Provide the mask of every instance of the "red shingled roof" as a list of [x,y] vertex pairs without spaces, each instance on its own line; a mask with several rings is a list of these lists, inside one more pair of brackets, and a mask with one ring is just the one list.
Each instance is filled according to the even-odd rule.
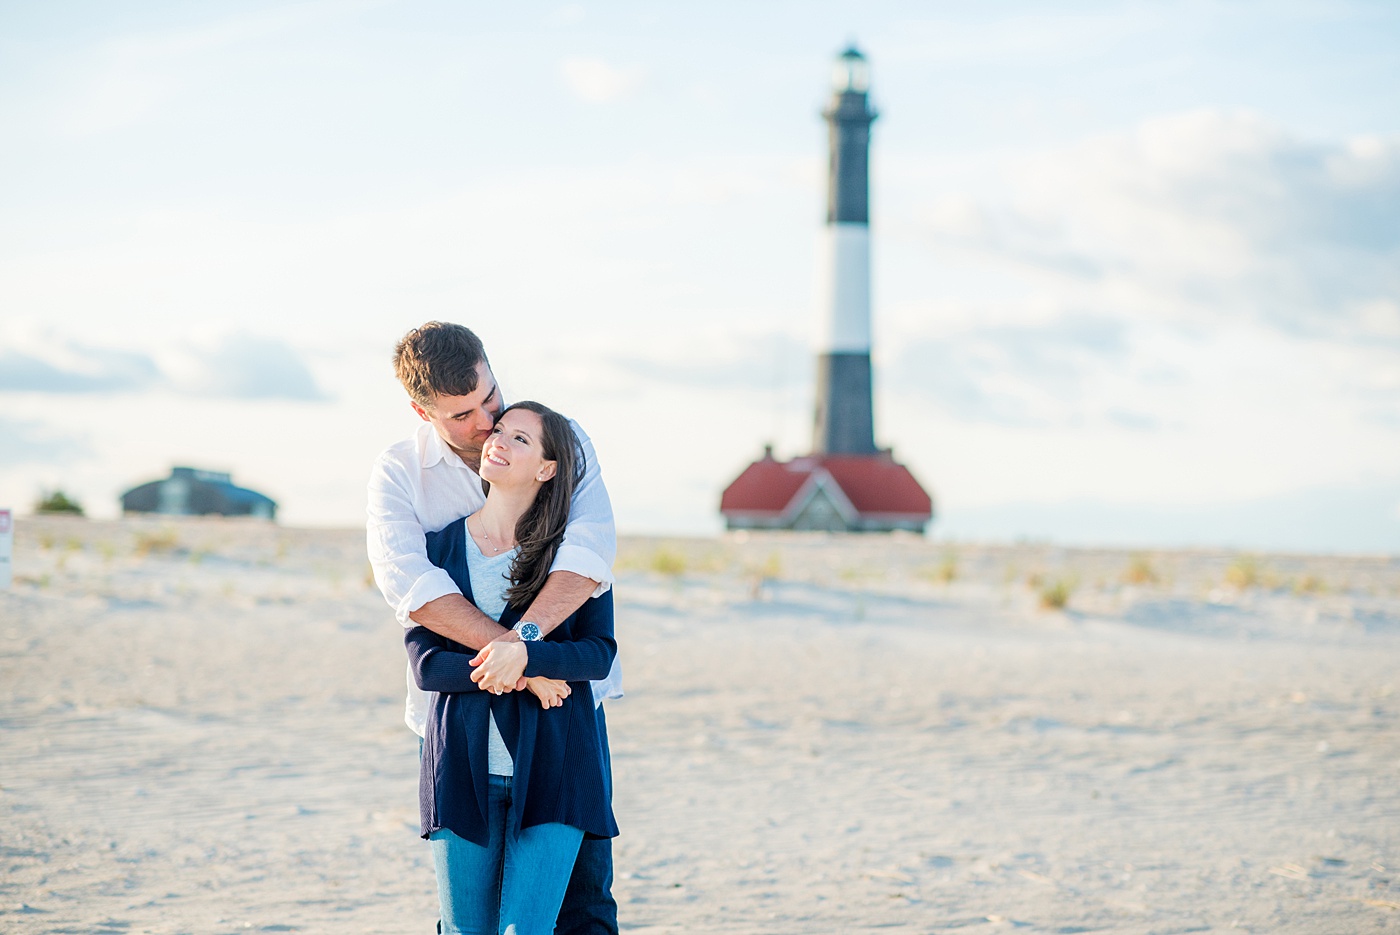
[[840,489],[855,510],[861,514],[914,516],[927,519],[932,514],[932,500],[906,468],[884,453],[873,455],[810,456],[783,462],[767,457],[750,465],[723,493],[720,508],[722,513],[764,513],[778,515],[792,507],[794,499],[814,475],[827,475]]
[[858,512],[863,514],[876,513],[916,514],[930,516],[933,502],[908,469],[886,456],[835,456],[820,459],[819,465],[829,472]]
[[793,470],[790,462],[781,462],[768,458],[750,464],[726,489],[722,495],[720,508],[723,513],[741,511],[781,512],[809,478],[811,470]]

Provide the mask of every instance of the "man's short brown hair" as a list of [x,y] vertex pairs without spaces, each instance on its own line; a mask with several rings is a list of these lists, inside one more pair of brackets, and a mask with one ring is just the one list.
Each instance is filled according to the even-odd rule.
[[471,330],[458,324],[431,321],[409,331],[396,345],[393,357],[395,374],[412,399],[425,408],[431,408],[436,396],[466,396],[477,388],[477,365],[487,360],[482,342]]

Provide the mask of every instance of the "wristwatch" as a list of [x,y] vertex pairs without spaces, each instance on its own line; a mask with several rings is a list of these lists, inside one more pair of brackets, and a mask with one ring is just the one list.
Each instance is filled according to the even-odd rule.
[[522,642],[527,642],[538,641],[542,639],[542,632],[539,626],[533,622],[521,621],[514,625],[512,629],[518,634],[519,638]]

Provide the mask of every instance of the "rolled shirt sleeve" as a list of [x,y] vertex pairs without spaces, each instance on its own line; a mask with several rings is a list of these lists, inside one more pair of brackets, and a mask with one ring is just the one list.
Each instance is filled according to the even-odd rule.
[[432,564],[426,553],[425,531],[414,509],[410,483],[405,468],[382,456],[373,467],[368,487],[367,551],[375,582],[402,626],[411,627],[415,625],[408,615],[431,601],[446,595],[462,593],[445,570]]

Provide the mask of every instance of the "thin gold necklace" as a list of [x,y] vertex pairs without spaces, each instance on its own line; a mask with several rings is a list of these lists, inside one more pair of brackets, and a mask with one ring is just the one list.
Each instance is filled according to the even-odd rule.
[[484,522],[478,513],[478,524],[486,541],[488,546],[492,548],[493,552],[499,554],[504,548],[495,546],[485,527]]

